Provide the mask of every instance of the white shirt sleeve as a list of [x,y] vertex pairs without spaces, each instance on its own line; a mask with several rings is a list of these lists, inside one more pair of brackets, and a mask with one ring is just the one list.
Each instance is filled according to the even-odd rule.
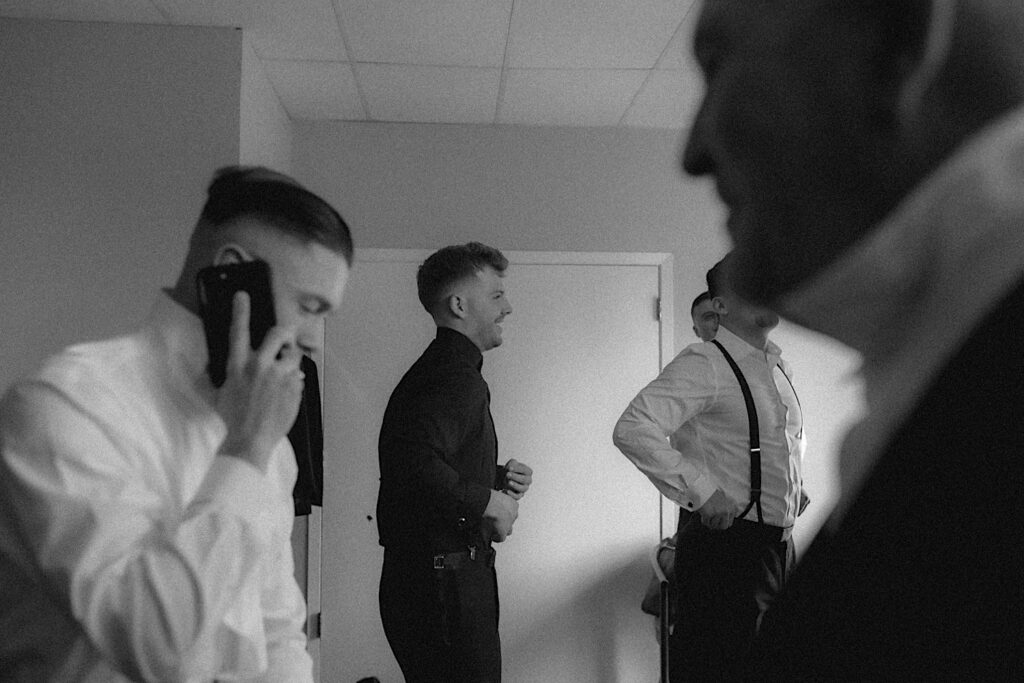
[[28,384],[15,389],[6,399],[2,414],[3,492],[47,589],[66,607],[104,659],[129,677],[147,680],[257,679],[272,670],[276,680],[305,681],[311,676],[308,656],[304,658],[302,599],[291,575],[290,548],[276,543],[267,505],[276,488],[266,475],[239,459],[217,456],[192,501],[175,501],[181,482],[168,481],[140,452],[133,433],[123,433],[44,384]]
[[[262,587],[260,600],[268,653],[268,667],[266,672],[255,680],[263,683],[313,683],[312,662],[307,650],[307,638],[303,630],[307,616],[306,603],[294,577],[294,564],[289,534],[286,534],[276,546],[274,556],[266,566],[267,576]],[[292,506],[291,490],[286,492],[288,506]]]
[[682,452],[673,447],[669,440],[684,424],[698,415],[711,404],[715,396],[715,385],[707,358],[686,348],[649,384],[631,401],[614,428],[613,441],[617,448],[647,476],[662,494],[686,509],[694,510],[702,506],[718,487],[709,474],[702,454],[697,452]]

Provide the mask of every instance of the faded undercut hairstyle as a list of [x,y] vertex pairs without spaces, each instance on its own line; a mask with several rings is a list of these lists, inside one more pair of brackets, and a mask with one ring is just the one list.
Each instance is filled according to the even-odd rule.
[[342,255],[350,267],[353,259],[353,244],[349,228],[341,216],[329,203],[306,189],[290,177],[263,167],[247,166],[228,166],[218,170],[207,189],[207,199],[200,216],[197,231],[212,232],[240,218],[250,217],[271,225],[286,234],[294,236],[305,243],[314,242]]
[[429,314],[433,315],[444,300],[452,286],[463,279],[474,275],[486,267],[492,267],[499,275],[503,274],[508,265],[508,260],[499,250],[477,242],[470,242],[463,245],[455,245],[444,247],[427,258],[417,271],[417,284],[419,300]]
[[691,305],[691,315],[698,305],[704,301],[712,298],[708,291],[704,291],[696,297],[693,301]]

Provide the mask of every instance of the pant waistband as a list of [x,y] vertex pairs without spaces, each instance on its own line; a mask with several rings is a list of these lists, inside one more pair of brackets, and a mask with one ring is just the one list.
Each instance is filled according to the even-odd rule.
[[466,565],[473,562],[484,564],[488,567],[493,567],[496,554],[493,548],[489,547],[476,548],[471,547],[465,551],[437,554],[433,556],[433,569],[438,570],[457,570]]
[[[782,527],[765,524],[742,518],[734,518],[732,528],[742,533],[756,534],[766,542],[785,542],[791,539],[793,527]],[[691,524],[702,525],[699,513],[680,509],[678,530],[683,533]]]

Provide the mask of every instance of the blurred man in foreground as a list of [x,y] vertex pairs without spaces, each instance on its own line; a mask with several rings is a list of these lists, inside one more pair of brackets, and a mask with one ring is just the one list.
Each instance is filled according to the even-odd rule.
[[1019,544],[1024,508],[1024,340],[1024,110],[1024,4],[1016,0],[848,0],[706,0],[696,29],[695,52],[708,86],[684,152],[684,168],[693,175],[711,174],[729,211],[728,224],[737,257],[731,277],[740,291],[808,327],[829,334],[863,353],[868,415],[848,436],[841,454],[842,493],[838,507],[765,622],[759,653],[747,674],[764,679],[1020,679],[1024,673],[1024,564]]

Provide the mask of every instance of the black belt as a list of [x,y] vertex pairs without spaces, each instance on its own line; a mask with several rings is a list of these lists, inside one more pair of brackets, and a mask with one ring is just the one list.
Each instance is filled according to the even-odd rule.
[[436,570],[457,570],[471,562],[483,563],[488,567],[493,567],[496,554],[493,548],[489,547],[481,548],[471,547],[467,550],[433,555],[433,568]]

